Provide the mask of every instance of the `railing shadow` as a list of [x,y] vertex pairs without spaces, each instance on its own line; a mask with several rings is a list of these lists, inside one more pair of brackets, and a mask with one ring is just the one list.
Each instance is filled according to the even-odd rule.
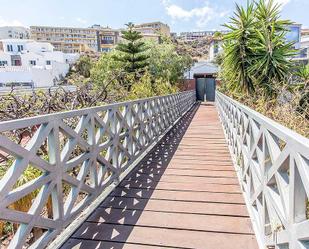
[[[90,248],[108,248],[119,249],[123,248],[125,243],[136,225],[138,226],[138,221],[147,204],[173,156],[176,151],[181,140],[189,126],[200,104],[196,104],[184,115],[139,164],[120,184],[98,208],[91,214],[87,220],[73,235],[70,240],[67,241],[62,248],[79,248],[83,249]],[[141,246],[137,248],[143,248],[143,244]]]

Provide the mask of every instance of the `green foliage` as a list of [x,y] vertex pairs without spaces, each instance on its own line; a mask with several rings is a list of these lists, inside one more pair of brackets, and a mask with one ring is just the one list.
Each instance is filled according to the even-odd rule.
[[86,56],[81,56],[80,58],[75,65],[75,68],[76,72],[77,72],[86,78],[89,78],[90,76],[90,72],[93,65],[92,61],[91,61],[90,57]]
[[225,43],[224,44],[224,49],[225,57],[223,61],[223,68],[225,75],[229,80],[230,88],[233,90],[237,90],[241,89],[247,92],[252,92],[254,89],[253,82],[250,74],[249,73],[249,68],[251,64],[253,54],[251,48],[250,50],[250,45],[256,25],[256,22],[254,14],[254,4],[249,2],[246,8],[237,4],[236,5],[236,10],[234,14],[235,16],[231,18],[231,23],[225,25],[231,32],[224,36]]
[[[116,50],[109,53],[104,53],[93,67],[91,71],[91,81],[99,88],[104,86],[108,80],[113,79],[111,84],[109,86],[108,91],[115,91],[116,88],[119,93],[120,89],[126,92],[130,95],[130,91],[136,91],[137,86],[133,89],[130,88],[137,83],[140,88],[140,93],[133,93],[134,99],[138,96],[142,98],[149,96],[153,96],[153,94],[165,94],[165,91],[159,91],[147,92],[152,90],[151,89],[143,90],[143,87],[147,85],[145,82],[145,77],[150,79],[149,80],[154,84],[160,85],[160,89],[165,89],[166,93],[170,93],[170,85],[175,86],[183,76],[184,72],[193,64],[191,57],[187,55],[179,55],[176,50],[175,46],[167,39],[165,41],[159,44],[153,41],[145,41],[145,45],[148,49],[145,53],[148,59],[148,66],[143,69],[144,72],[138,72],[138,77],[136,77],[137,72],[127,72],[126,67],[126,62],[123,60],[119,60],[119,58],[124,56],[122,51]],[[139,85],[143,82],[142,86]]]
[[232,18],[230,23],[225,25],[231,32],[224,36],[224,59],[222,65],[222,76],[232,91],[242,91],[248,93],[253,93],[256,88],[261,88],[267,96],[271,96],[276,93],[276,89],[284,82],[289,75],[293,65],[290,59],[294,54],[292,47],[292,43],[287,42],[285,38],[287,25],[292,23],[289,21],[280,19],[280,5],[275,4],[273,0],[266,1],[260,0],[257,2],[249,2],[245,8],[236,4],[236,10]]
[[257,79],[258,84],[266,91],[267,95],[272,95],[276,90],[277,85],[283,82],[288,76],[293,65],[289,58],[291,58],[295,53],[292,47],[293,43],[287,42],[285,38],[287,25],[293,24],[289,21],[280,19],[280,10],[279,12],[280,5],[276,4],[271,0],[266,3],[264,0],[260,0],[256,7],[256,11],[255,14],[257,19],[255,32],[252,41],[251,48],[254,54],[254,57],[251,64],[250,71],[253,77]]
[[175,85],[183,76],[185,71],[192,66],[193,62],[190,56],[186,55],[179,55],[176,50],[176,47],[171,43],[167,41],[160,44],[158,44],[150,40],[147,44],[149,48],[148,54],[149,56],[149,71],[152,76],[157,79],[163,79],[173,85]]
[[100,58],[95,64],[91,70],[91,75],[90,77],[93,83],[97,86],[102,86],[103,83],[117,75],[121,74],[121,72],[123,72],[124,63],[118,60],[113,59],[116,57],[121,57],[120,52],[114,50],[114,51],[107,53],[103,53]]
[[128,95],[128,99],[131,100],[135,99],[146,98],[154,96],[163,95],[174,93],[178,91],[177,87],[170,84],[162,78],[153,78],[150,72],[146,71],[144,75],[136,82],[132,84],[132,88],[130,93]]
[[309,86],[309,64],[305,65],[301,65],[298,69],[296,73],[296,74],[300,79],[302,82],[303,87]]
[[125,71],[129,73],[135,73],[144,70],[148,65],[148,60],[147,62],[148,57],[145,53],[148,49],[142,39],[143,38],[142,34],[134,29],[134,24],[130,23],[126,25],[128,30],[122,31],[122,38],[126,41],[117,45],[116,50],[120,51],[121,55],[114,56],[115,60],[118,61],[123,62]]

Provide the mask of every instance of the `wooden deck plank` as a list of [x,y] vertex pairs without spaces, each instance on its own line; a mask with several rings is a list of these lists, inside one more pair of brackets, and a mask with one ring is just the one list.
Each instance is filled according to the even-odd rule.
[[169,200],[162,200],[150,199],[150,200],[138,198],[109,197],[108,196],[106,202],[102,203],[100,207],[111,208],[125,209],[153,211],[160,212],[160,211],[165,212],[190,213],[191,214],[212,214],[216,215],[237,216],[248,217],[246,206],[242,205],[229,204],[221,203],[214,203],[192,202]]
[[166,246],[178,248],[213,249],[233,249],[237,248],[242,249],[252,249],[257,248],[254,235],[244,235],[225,233],[206,232],[200,231],[183,230],[160,228],[121,225],[100,223],[101,224],[91,223],[84,223],[78,233],[74,234],[72,238],[87,239],[91,239],[114,242],[125,242],[134,243],[157,246]]
[[180,175],[163,175],[163,176],[155,174],[151,176],[147,174],[141,174],[138,176],[133,176],[131,177],[126,181],[139,183],[142,182],[151,182],[149,181],[156,182],[160,182],[158,181],[165,182],[176,182],[180,183],[184,182],[203,183],[209,184],[213,183],[213,184],[234,185],[238,185],[238,183],[237,179],[231,178],[217,177],[215,178],[211,177],[207,177],[195,175],[196,176]]
[[200,202],[228,203],[244,204],[243,197],[241,193],[237,194],[222,193],[202,192],[191,192],[175,191],[167,190],[153,189],[155,190],[147,189],[135,189],[117,188],[110,196],[120,196],[127,197],[152,199],[173,200],[179,201]]
[[216,249],[220,248],[229,249],[254,249],[258,248],[249,217],[224,136],[223,130],[219,121],[217,112],[214,106],[202,105],[188,114],[179,122],[120,184],[63,246],[64,249],[75,248],[138,248],[199,248]]
[[172,182],[160,182],[156,183],[152,182],[148,183],[138,183],[132,182],[124,181],[119,185],[126,188],[156,189],[167,190],[183,191],[198,192],[210,192],[225,193],[229,193],[234,194],[241,193],[241,190],[239,186],[235,185],[209,184],[203,183],[194,183],[188,182],[184,183]]
[[[99,209],[88,218],[87,222],[92,223],[97,226],[101,223],[116,224],[149,227],[165,228],[181,230],[206,231],[240,234],[253,234],[253,233],[250,227],[250,219],[244,217],[209,215],[204,215],[184,213],[176,213],[158,212],[143,210],[127,210],[111,208],[103,209]],[[77,234],[79,234],[80,230],[77,230]]]

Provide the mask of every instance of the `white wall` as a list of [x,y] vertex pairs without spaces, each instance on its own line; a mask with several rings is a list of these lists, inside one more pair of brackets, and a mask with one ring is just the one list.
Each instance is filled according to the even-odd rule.
[[0,51],[0,61],[7,61],[8,64],[6,65],[11,66],[11,56],[9,54],[5,53],[2,51]]
[[[70,64],[74,63],[79,57],[79,55],[73,54],[64,54],[63,52],[53,51],[53,46],[49,43],[35,42],[31,40],[21,40],[12,39],[8,40],[2,40],[4,51],[0,51],[0,61],[8,61],[8,66],[0,68],[0,83],[28,83],[33,82],[35,87],[48,87],[53,86],[56,82],[67,74],[69,70]],[[22,66],[12,66],[11,61],[11,56],[16,56],[20,57]],[[7,45],[12,45],[14,52],[6,52]],[[23,45],[23,51],[17,51],[17,45]],[[36,62],[35,66],[31,65],[29,61],[34,61]],[[51,61],[51,65],[47,65],[47,61]]]
[[30,30],[24,27],[12,26],[3,26],[5,27],[0,27],[0,39],[29,39],[30,35]]
[[69,70],[69,66],[70,65],[56,62],[51,66],[39,67],[21,67],[17,66],[13,67],[6,67],[0,68],[0,83],[29,83],[33,81],[34,87],[49,87],[54,85],[54,80],[59,80],[61,76],[65,76]]

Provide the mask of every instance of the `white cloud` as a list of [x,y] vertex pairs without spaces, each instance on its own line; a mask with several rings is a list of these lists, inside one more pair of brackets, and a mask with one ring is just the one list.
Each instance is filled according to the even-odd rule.
[[87,24],[88,22],[88,21],[80,17],[76,18],[76,21],[82,24]]
[[275,2],[281,4],[282,6],[282,7],[289,3],[291,0],[275,0]]
[[0,27],[3,26],[25,26],[21,21],[17,20],[7,20],[3,18],[0,15]]
[[171,0],[163,0],[161,1],[166,10],[167,14],[174,20],[185,20],[187,21],[192,19],[196,19],[196,24],[198,28],[202,28],[204,27],[212,20],[219,17],[224,17],[228,12],[225,11],[221,12],[215,8],[211,7],[207,2],[203,6],[199,8],[195,8],[188,10],[185,9],[175,4],[171,4]]
[[[292,1],[293,0],[275,0],[273,1],[277,4],[280,4],[281,5],[281,9],[282,8],[286,5]],[[266,1],[268,2],[269,0]]]

